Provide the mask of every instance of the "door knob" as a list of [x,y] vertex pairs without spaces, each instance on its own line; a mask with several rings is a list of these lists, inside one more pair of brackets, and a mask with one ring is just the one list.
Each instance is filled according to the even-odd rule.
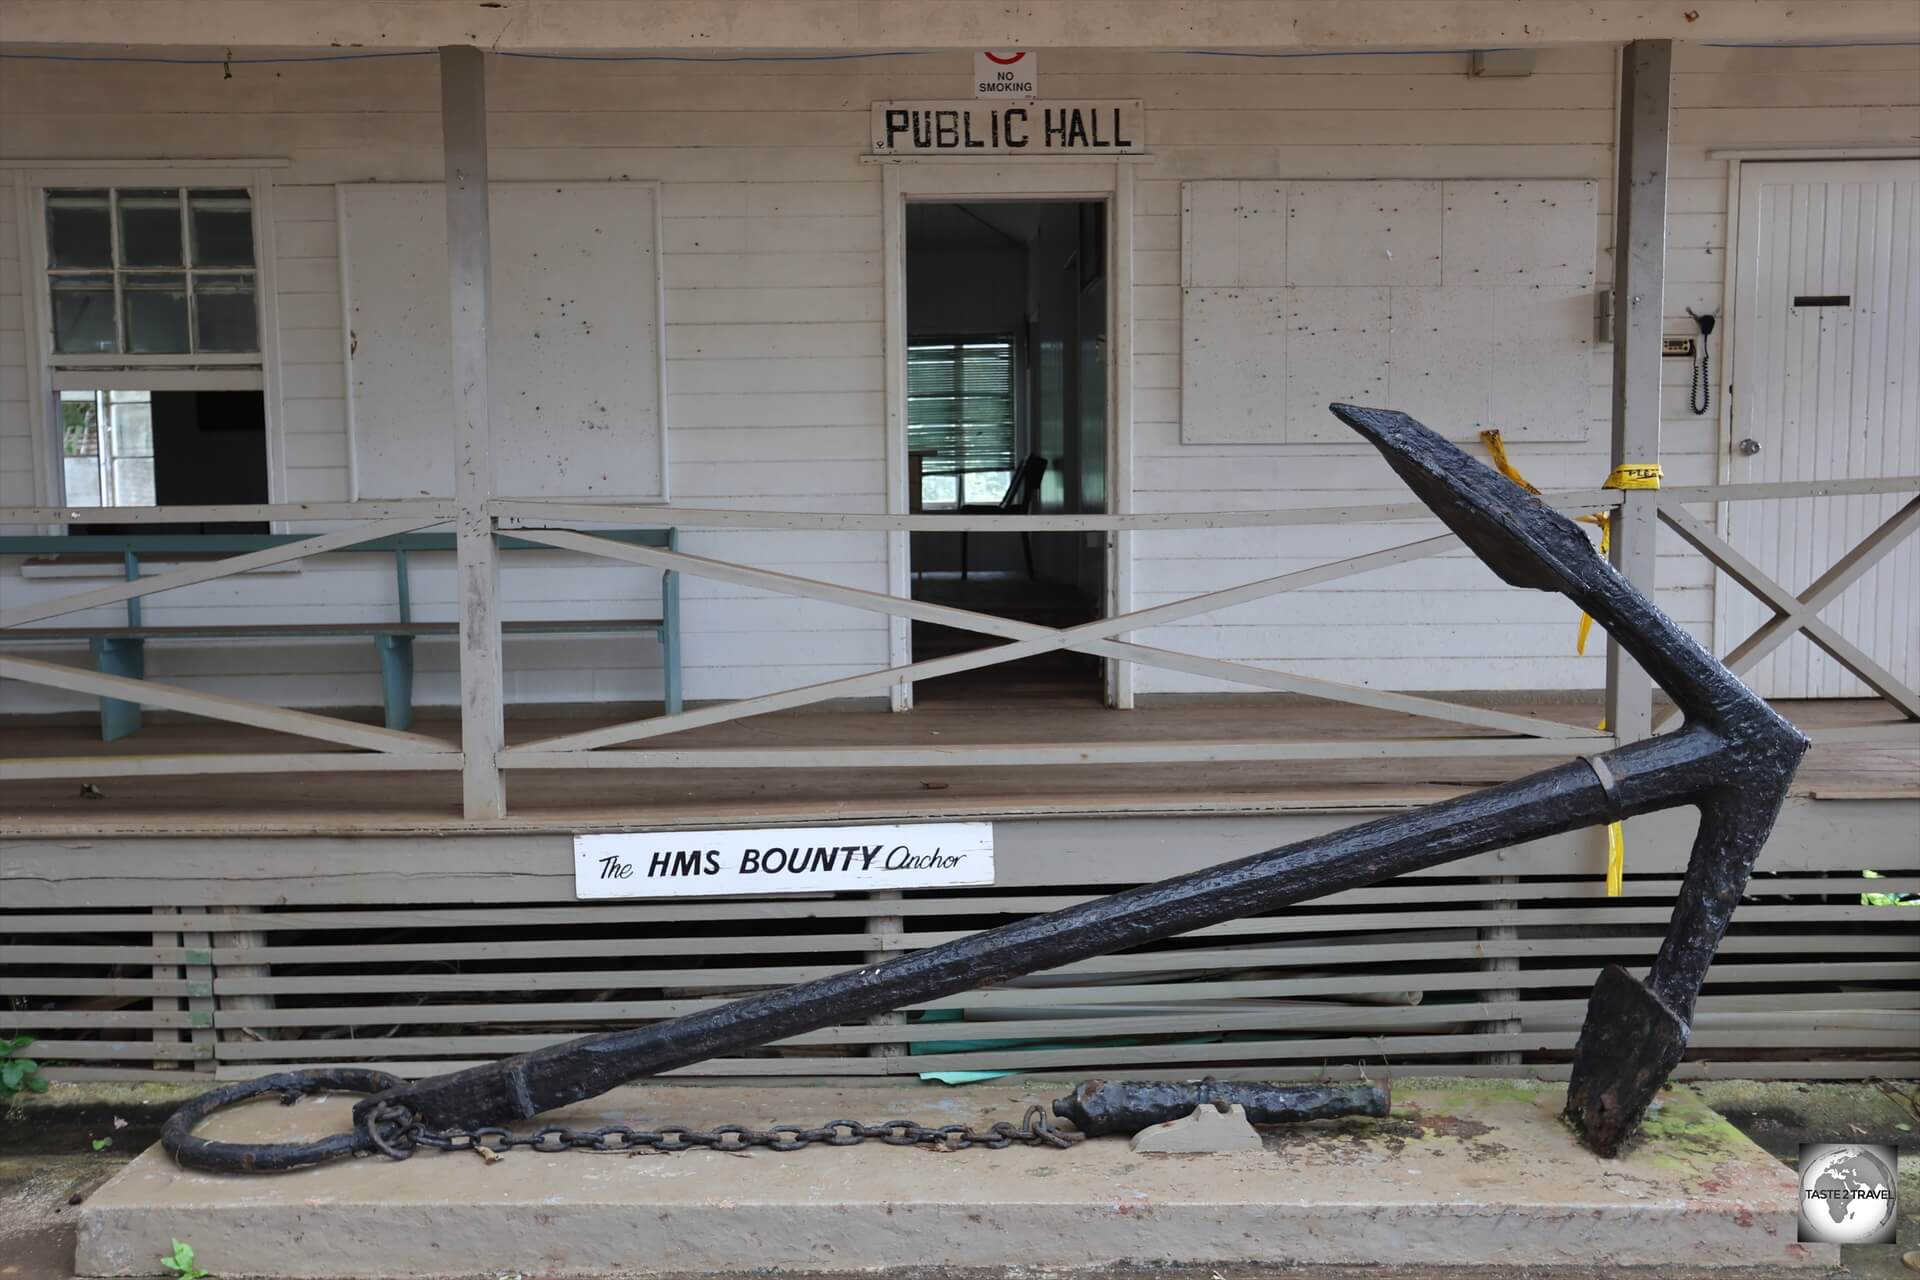
[[1739,453],[1745,456],[1753,456],[1759,454],[1763,447],[1761,442],[1754,438],[1748,437],[1739,441],[1737,446]]

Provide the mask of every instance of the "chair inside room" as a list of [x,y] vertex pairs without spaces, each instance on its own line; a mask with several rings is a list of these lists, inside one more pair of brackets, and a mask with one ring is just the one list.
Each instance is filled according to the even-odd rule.
[[[996,504],[964,504],[955,509],[962,515],[1001,514],[1031,514],[1048,464],[1042,455],[1036,453],[1028,456],[1014,476],[1001,500]],[[1028,579],[1036,578],[1031,532],[1022,530],[1021,535]],[[962,580],[967,579],[969,571],[968,531],[962,530],[960,537],[960,563]]]

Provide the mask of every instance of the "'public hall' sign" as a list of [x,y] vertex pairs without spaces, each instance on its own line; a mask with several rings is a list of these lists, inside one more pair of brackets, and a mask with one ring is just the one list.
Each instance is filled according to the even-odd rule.
[[1137,153],[1143,149],[1144,134],[1141,102],[1131,101],[929,102],[875,102],[871,109],[875,155],[1038,155],[1092,158],[1118,153]]

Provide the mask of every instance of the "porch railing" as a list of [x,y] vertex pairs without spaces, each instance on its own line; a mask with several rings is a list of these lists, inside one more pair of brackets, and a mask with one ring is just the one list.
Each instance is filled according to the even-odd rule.
[[[0,759],[0,781],[141,775],[371,771],[460,771],[466,762],[458,748],[436,737],[145,680],[88,671],[67,665],[0,652],[0,677],[91,696],[118,699],[352,748],[347,751],[227,754],[221,753]],[[287,504],[95,509],[17,508],[0,510],[0,525],[47,525],[111,519],[114,523],[161,527],[185,523],[273,520],[352,523],[293,542],[194,564],[37,603],[0,608],[0,629],[27,628],[31,624],[338,551],[443,524],[454,516],[453,503],[433,500],[332,504]]]
[[[1231,512],[965,516],[764,511],[496,498],[485,507],[489,527],[544,546],[979,633],[1003,644],[765,694],[504,747],[492,759],[475,759],[447,740],[153,682],[103,675],[52,662],[0,654],[0,676],[84,694],[116,698],[324,741],[351,750],[267,755],[189,754],[0,759],[0,780],[259,771],[458,770],[495,793],[503,770],[854,767],[1163,763],[1456,756],[1566,756],[1599,752],[1616,744],[1606,731],[1414,694],[1391,692],[1147,645],[1126,638],[1136,631],[1442,554],[1461,545],[1446,533],[1073,626],[1055,628],[680,551],[628,544],[568,525],[642,523],[691,528],[894,533],[967,530],[1126,533],[1434,521],[1426,507],[1413,502]],[[1439,721],[1476,733],[1421,737],[1301,740],[1012,743],[906,747],[669,748],[634,746],[669,734],[842,698],[884,693],[897,685],[1065,651]],[[1920,496],[1910,500],[1798,594],[1790,591],[1737,551],[1693,507],[1704,503],[1920,492],[1920,476],[1879,479],[1674,487],[1659,492],[1657,516],[1691,547],[1774,610],[1775,617],[1726,653],[1735,672],[1747,670],[1795,634],[1804,634],[1899,712],[1901,723],[1815,731],[1815,739],[1920,741],[1920,697],[1818,614],[1920,526]],[[114,522],[140,525],[233,520],[352,521],[341,528],[296,542],[0,611],[0,628],[11,628],[443,524],[461,514],[453,501],[372,503],[113,509]],[[46,525],[102,518],[94,509],[0,508],[0,525]],[[1609,510],[1621,502],[1614,490],[1549,493],[1545,500],[1570,514]],[[1609,692],[1607,724],[1623,723],[1618,689]],[[462,706],[462,714],[500,715],[500,708]]]

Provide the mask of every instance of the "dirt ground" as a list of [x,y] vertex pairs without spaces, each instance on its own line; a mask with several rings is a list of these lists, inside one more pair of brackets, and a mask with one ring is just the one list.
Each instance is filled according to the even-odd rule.
[[[176,1090],[152,1086],[56,1086],[53,1092],[0,1117],[0,1280],[71,1280],[75,1206],[156,1138],[162,1121],[182,1095]],[[1902,1260],[1909,1250],[1920,1260],[1920,1091],[1913,1082],[1853,1084],[1711,1082],[1690,1087],[1758,1144],[1791,1166],[1802,1142],[1844,1139],[1891,1143],[1902,1149],[1899,1173],[1902,1218],[1897,1245],[1844,1250],[1840,1280],[1915,1280],[1920,1268]],[[1592,1267],[1575,1270],[1518,1267],[1406,1268],[1386,1273],[1396,1280],[1592,1280],[1629,1274],[1660,1280],[1773,1280],[1764,1273],[1678,1269],[1624,1272],[1596,1258]],[[1382,1275],[1377,1269],[1337,1267],[1157,1266],[1104,1271],[1105,1280],[1351,1280]],[[847,1276],[813,1275],[809,1280],[1085,1280],[1086,1273],[1016,1265],[987,1271],[931,1267]],[[500,1271],[473,1280],[550,1280],[536,1274]],[[703,1277],[699,1280],[766,1280],[764,1274]],[[200,1259],[218,1277],[217,1259]],[[181,1236],[191,1239],[191,1224],[183,1224]],[[154,1276],[165,1275],[155,1258]]]

